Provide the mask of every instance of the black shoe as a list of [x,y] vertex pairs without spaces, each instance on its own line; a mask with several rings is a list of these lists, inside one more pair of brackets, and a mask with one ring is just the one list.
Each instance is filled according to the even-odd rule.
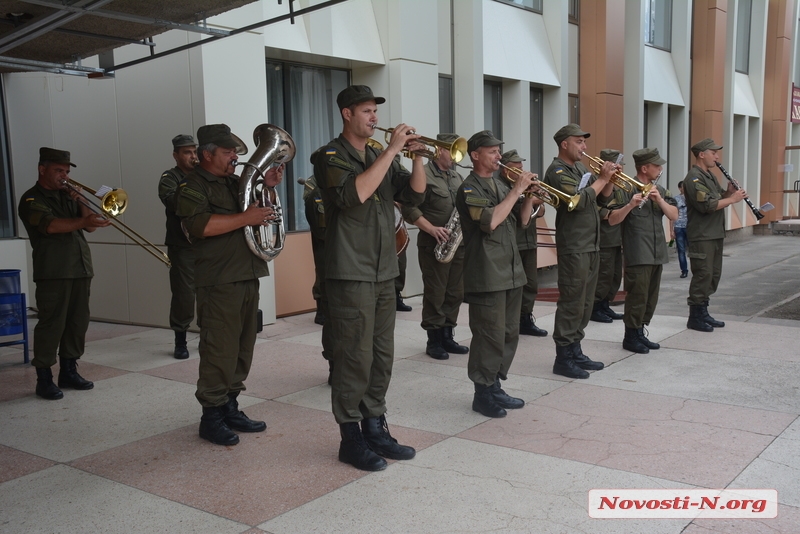
[[573,360],[572,353],[572,345],[568,346],[562,346],[556,345],[556,356],[553,367],[553,373],[570,378],[581,379],[589,378],[590,373],[580,368],[577,363]]
[[338,458],[341,462],[350,464],[358,469],[366,471],[379,471],[385,469],[388,465],[386,461],[371,450],[364,438],[357,422],[351,422],[339,425],[342,440],[340,446]]
[[37,380],[35,391],[36,395],[47,400],[58,400],[63,398],[63,393],[53,382],[53,376],[50,368],[36,368]]
[[604,323],[612,323],[613,319],[607,315],[604,309],[601,305],[601,301],[599,301],[594,304],[591,317],[590,318],[592,321]]
[[181,332],[175,331],[175,341],[174,358],[181,360],[189,358],[189,352],[187,347],[186,336],[186,331]]
[[705,332],[713,332],[714,328],[704,320],[703,306],[699,305],[691,305],[689,318],[687,322],[687,328],[694,330]]
[[426,354],[435,359],[440,360],[445,360],[449,359],[449,354],[442,346],[441,340],[442,338],[442,329],[435,329],[433,330],[427,330],[427,334],[428,340],[426,346]]
[[721,321],[718,321],[709,315],[708,310],[708,301],[707,299],[702,307],[703,318],[704,322],[711,326],[715,328],[721,328],[725,326],[725,323]]
[[680,278],[686,278],[688,276],[688,272],[686,271],[682,271],[680,275]]
[[505,409],[519,409],[524,407],[525,403],[523,399],[512,397],[503,390],[500,383],[500,378],[497,377],[494,384],[491,387],[494,400],[496,404]]
[[650,341],[646,336],[644,331],[644,327],[640,327],[642,328],[637,329],[637,332],[639,339],[643,345],[652,350],[656,350],[660,349],[660,344]]
[[238,393],[228,393],[229,402],[222,407],[224,418],[224,423],[232,430],[242,432],[262,432],[266,430],[267,426],[265,422],[252,420],[245,415],[239,408],[237,399]]
[[443,349],[449,353],[458,354],[465,354],[469,353],[469,348],[466,346],[458,344],[454,339],[454,327],[450,326],[445,326],[442,330],[442,335],[441,344]]
[[524,314],[524,313],[520,315],[520,326],[519,335],[528,335],[538,337],[543,337],[547,336],[548,332],[536,326],[532,314]]
[[399,292],[396,295],[396,311],[403,312],[407,312],[412,311],[412,307],[405,304]]
[[608,299],[604,299],[601,303],[603,309],[606,315],[614,320],[618,320],[623,319],[624,315],[616,312],[611,308]]
[[382,416],[362,419],[361,428],[363,437],[371,450],[381,457],[398,460],[408,460],[413,458],[416,453],[415,449],[409,446],[400,445],[390,434],[386,420],[385,415],[380,415]]
[[582,349],[579,342],[571,345],[571,352],[573,360],[580,368],[587,371],[592,370],[596,371],[604,369],[604,363],[602,362],[592,360],[582,352]]
[[485,386],[475,383],[474,385],[475,391],[472,406],[472,410],[478,412],[487,417],[496,418],[501,418],[507,415],[506,411],[496,400],[493,393],[493,386]]
[[635,328],[625,327],[625,335],[622,343],[623,349],[637,353],[644,354],[649,353],[650,349],[643,343],[638,334],[639,329]]
[[228,446],[239,444],[239,437],[228,427],[224,421],[224,416],[223,407],[203,407],[203,413],[199,428],[199,436],[215,444]]
[[60,361],[60,369],[58,379],[58,388],[72,388],[78,390],[91,390],[94,386],[93,382],[86,380],[77,373],[77,359],[62,359]]

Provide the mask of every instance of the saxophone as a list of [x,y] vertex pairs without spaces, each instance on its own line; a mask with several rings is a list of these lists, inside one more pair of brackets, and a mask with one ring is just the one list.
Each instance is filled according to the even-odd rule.
[[460,215],[455,207],[445,227],[450,233],[449,238],[444,242],[436,245],[434,249],[435,259],[441,263],[449,263],[453,258],[462,240],[462,230],[460,222]]

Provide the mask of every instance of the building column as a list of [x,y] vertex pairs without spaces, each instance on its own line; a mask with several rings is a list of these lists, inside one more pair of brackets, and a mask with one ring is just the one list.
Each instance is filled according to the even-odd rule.
[[483,86],[484,77],[483,60],[483,23],[482,0],[459,0],[453,12],[454,36],[453,35],[454,59],[453,69],[455,122],[456,131],[468,138],[474,133],[484,129],[484,109]]
[[[530,159],[530,83],[516,80],[504,80],[502,88],[502,95],[503,107],[502,111],[504,151],[516,149],[523,158]],[[529,170],[529,164],[524,167]],[[541,172],[539,169],[532,172]]]
[[709,137],[721,142],[724,137],[724,125],[723,108],[725,100],[725,76],[727,29],[727,2],[715,0],[696,0],[694,4],[694,42],[692,50],[692,73],[690,131],[690,146],[700,140]]

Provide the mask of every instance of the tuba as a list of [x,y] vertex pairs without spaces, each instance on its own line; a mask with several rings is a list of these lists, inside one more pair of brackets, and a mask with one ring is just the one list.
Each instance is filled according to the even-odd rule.
[[252,204],[274,208],[276,218],[266,225],[244,226],[245,241],[252,252],[265,262],[271,261],[283,250],[285,236],[280,199],[275,188],[269,187],[264,183],[264,175],[272,168],[291,161],[295,156],[296,148],[292,137],[284,130],[272,124],[261,124],[254,129],[253,136],[254,142],[257,148],[248,162],[237,162],[236,165],[244,165],[245,169],[239,180],[240,203],[243,212]]
[[453,258],[462,240],[463,235],[460,220],[460,216],[458,211],[455,207],[445,227],[450,233],[447,241],[437,244],[434,249],[434,255],[436,260],[441,263],[449,263]]

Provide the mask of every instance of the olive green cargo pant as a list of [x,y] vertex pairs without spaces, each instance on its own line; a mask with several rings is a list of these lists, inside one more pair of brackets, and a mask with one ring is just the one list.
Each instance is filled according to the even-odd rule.
[[688,306],[703,305],[709,300],[710,296],[716,292],[721,276],[723,256],[723,238],[714,240],[694,241],[689,242],[687,255],[690,259],[692,275],[687,302]]
[[522,298],[522,287],[503,291],[465,294],[465,301],[469,303],[469,324],[473,336],[470,345],[468,365],[468,376],[474,383],[486,386],[493,385],[498,375],[505,380],[517,350],[519,338],[519,320]]
[[168,256],[172,264],[169,272],[170,286],[172,294],[169,319],[171,329],[178,332],[183,332],[187,331],[194,317],[195,309],[194,271],[195,251],[190,247],[184,247],[168,246]]
[[598,271],[597,285],[595,290],[594,299],[597,302],[607,299],[609,302],[613,302],[622,282],[622,250],[621,246],[601,248],[599,253],[600,257]]
[[594,302],[599,262],[599,253],[594,252],[558,255],[558,282],[559,296],[555,318],[553,338],[556,345],[565,346],[580,342],[584,337],[584,330],[590,319]]
[[538,279],[537,248],[533,248],[526,250],[520,250],[519,252],[525,274],[526,274],[527,282],[523,289],[521,311],[521,315],[528,315],[532,313],[536,298],[538,294]]
[[34,329],[33,342],[34,356],[30,364],[38,368],[50,368],[57,362],[57,355],[63,359],[79,359],[84,353],[85,336],[89,323],[89,303],[91,278],[40,280],[36,282],[36,303],[38,310],[38,321]]
[[463,281],[464,247],[459,247],[456,251],[452,260],[447,263],[442,263],[436,260],[434,253],[434,247],[418,247],[418,257],[424,288],[421,326],[425,330],[434,330],[447,326],[456,327],[460,306],[464,298]]
[[640,328],[650,324],[656,308],[658,300],[660,283],[663,269],[663,265],[638,265],[634,266],[626,266],[625,273],[625,289],[627,293],[625,302],[623,322],[627,328]]

